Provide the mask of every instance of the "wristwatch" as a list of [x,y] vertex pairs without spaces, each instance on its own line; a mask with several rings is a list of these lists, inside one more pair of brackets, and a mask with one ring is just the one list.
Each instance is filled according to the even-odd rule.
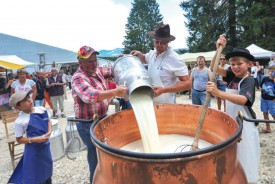
[[28,143],[31,143],[31,138],[28,138]]

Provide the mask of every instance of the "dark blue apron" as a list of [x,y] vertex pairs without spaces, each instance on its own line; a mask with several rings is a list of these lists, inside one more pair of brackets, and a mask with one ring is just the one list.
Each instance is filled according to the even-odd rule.
[[[10,178],[8,183],[23,184],[39,184],[44,182],[52,176],[53,164],[50,149],[50,145],[49,141],[42,143],[30,143],[25,145],[24,154],[13,173]],[[49,120],[47,110],[43,114],[35,113],[30,114],[30,120],[26,131],[27,133],[27,137],[35,137],[43,135],[48,132],[48,122]]]

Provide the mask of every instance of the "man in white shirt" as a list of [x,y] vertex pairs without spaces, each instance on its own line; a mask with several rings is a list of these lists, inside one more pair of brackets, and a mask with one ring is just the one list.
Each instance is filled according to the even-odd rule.
[[188,74],[188,69],[184,62],[179,60],[178,55],[169,45],[169,42],[175,40],[174,36],[170,34],[170,28],[168,24],[160,24],[155,31],[148,32],[148,34],[153,40],[155,49],[146,54],[144,54],[139,51],[135,50],[131,51],[131,54],[138,57],[141,60],[143,64],[148,64],[148,70],[150,78],[155,93],[154,104],[171,104],[175,103],[175,93],[191,89],[191,81]]

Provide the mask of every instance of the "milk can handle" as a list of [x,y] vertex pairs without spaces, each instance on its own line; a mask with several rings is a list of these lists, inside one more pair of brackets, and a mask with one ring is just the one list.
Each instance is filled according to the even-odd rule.
[[67,117],[67,121],[72,122],[79,122],[90,123],[94,121],[93,119],[85,120],[87,119],[79,119],[75,117]]
[[244,120],[249,122],[262,123],[275,123],[275,120],[271,120],[259,119],[254,119],[248,118],[244,116],[243,115],[239,110],[239,117]]

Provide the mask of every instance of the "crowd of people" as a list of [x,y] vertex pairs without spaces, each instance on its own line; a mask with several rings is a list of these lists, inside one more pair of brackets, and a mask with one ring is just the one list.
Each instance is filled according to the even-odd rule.
[[[64,109],[64,101],[67,97],[66,86],[70,88],[74,102],[75,118],[91,121],[88,123],[84,121],[77,124],[77,129],[83,142],[87,147],[87,159],[89,167],[90,179],[91,184],[98,161],[96,149],[90,138],[90,129],[95,114],[101,119],[107,116],[108,108],[111,102],[117,105],[116,111],[120,110],[121,104],[126,104],[126,109],[131,106],[129,102],[122,100],[128,90],[125,85],[116,85],[106,73],[98,66],[97,57],[99,53],[89,46],[83,46],[78,50],[77,57],[80,66],[72,76],[69,72],[66,76],[63,71],[52,67],[50,76],[46,78],[43,73],[37,73],[36,79],[27,79],[25,69],[17,70],[18,80],[10,78],[6,86],[10,93],[10,105],[14,108],[22,111],[15,123],[16,137],[17,141],[26,145],[23,161],[17,167],[11,177],[10,182],[24,181],[22,183],[31,183],[35,181],[41,183],[51,183],[52,163],[48,142],[51,131],[50,118],[58,118],[58,110],[60,110],[61,118],[65,118]],[[143,64],[148,64],[148,72],[154,92],[154,104],[176,104],[176,92],[191,91],[192,104],[204,105],[207,91],[217,98],[219,111],[223,102],[225,112],[236,118],[238,111],[242,111],[245,116],[252,118],[256,118],[252,108],[255,97],[255,91],[261,88],[261,109],[266,120],[270,113],[275,119],[275,89],[274,76],[275,64],[269,66],[269,78],[262,79],[262,68],[257,61],[253,67],[254,57],[245,48],[236,48],[231,52],[220,57],[220,64],[217,70],[217,76],[212,76],[213,62],[210,67],[206,67],[206,62],[203,56],[197,57],[197,66],[191,70],[186,64],[178,59],[178,55],[168,43],[176,39],[170,34],[170,28],[168,24],[161,24],[153,31],[147,33],[153,39],[154,49],[145,54],[136,50],[130,52],[133,56],[137,56]],[[260,154],[260,146],[257,125],[247,121],[243,127],[242,139],[238,144],[238,158],[244,169],[249,183],[257,183]],[[222,34],[216,42],[216,47],[225,47],[227,40]],[[52,115],[47,112],[44,107],[46,100],[53,111]],[[40,147],[43,147],[43,155],[37,155],[32,152],[38,152]],[[266,133],[271,132],[270,124],[266,124]],[[27,169],[29,173],[17,174]],[[34,159],[33,164],[28,164],[30,159]],[[210,82],[212,77],[215,77],[215,82]],[[39,164],[39,170],[33,170]],[[42,158],[48,163],[41,162]],[[215,61],[217,54],[212,60]]]

